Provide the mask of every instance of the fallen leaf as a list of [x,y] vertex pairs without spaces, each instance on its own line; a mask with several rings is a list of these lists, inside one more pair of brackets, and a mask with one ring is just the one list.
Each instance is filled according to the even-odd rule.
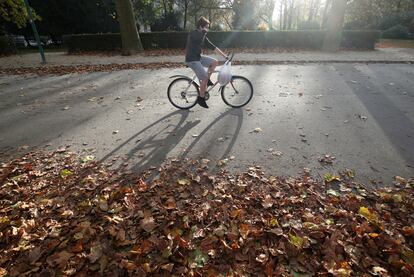
[[94,160],[96,158],[92,155],[89,155],[82,157],[81,160],[82,163],[87,163]]
[[208,261],[209,257],[202,252],[201,250],[197,249],[192,253],[192,254],[189,260],[189,267],[192,268],[202,268]]
[[219,167],[223,167],[223,166],[227,165],[228,161],[228,159],[222,159],[221,161],[220,159],[217,163],[217,164]]
[[336,191],[332,189],[329,189],[327,192],[328,195],[337,196],[335,197],[340,197],[341,195]]
[[261,128],[259,127],[256,128],[249,133],[258,133],[263,132]]
[[52,267],[57,267],[60,269],[64,269],[66,266],[69,260],[73,255],[73,254],[66,251],[62,251],[54,254],[48,257],[47,256],[46,262]]
[[99,244],[95,245],[90,248],[90,254],[88,256],[90,263],[92,263],[92,264],[99,260],[103,254],[103,250],[101,245]]
[[67,169],[65,169],[60,172],[60,176],[63,178],[65,178],[73,174],[73,172]]
[[270,195],[266,195],[264,200],[262,202],[262,206],[265,208],[271,208],[273,205],[274,204],[273,201],[272,197]]
[[153,231],[157,226],[155,222],[153,217],[152,216],[148,216],[141,220],[140,224],[141,228],[145,230],[145,231],[149,233]]
[[162,265],[161,268],[162,269],[167,271],[171,273],[174,267],[174,264],[173,263],[169,263],[169,264]]
[[324,173],[324,178],[325,182],[329,182],[328,183],[335,181],[341,181],[340,177],[332,174],[330,173],[326,173],[325,175]]
[[289,234],[289,242],[296,247],[300,249],[304,247],[306,242],[306,238],[298,236],[298,235],[293,234]]
[[389,276],[387,270],[383,268],[378,266],[374,266],[371,271],[371,275],[372,274],[376,276]]
[[178,181],[177,181],[179,185],[181,185],[186,186],[191,184],[191,181],[189,179],[183,178],[182,179],[178,179]]

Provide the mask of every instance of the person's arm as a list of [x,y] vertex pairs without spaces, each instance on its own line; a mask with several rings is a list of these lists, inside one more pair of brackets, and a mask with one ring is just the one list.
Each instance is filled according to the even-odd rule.
[[228,58],[227,55],[222,52],[221,49],[220,49],[215,45],[206,37],[205,36],[205,40],[208,44],[210,49],[215,51],[216,53],[221,55],[226,59]]
[[228,59],[228,56],[222,52],[222,50],[217,47],[216,47],[214,51],[219,54],[221,55],[226,59]]

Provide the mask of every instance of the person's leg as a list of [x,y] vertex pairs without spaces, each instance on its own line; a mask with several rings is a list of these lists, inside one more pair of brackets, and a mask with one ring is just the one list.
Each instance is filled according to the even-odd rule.
[[190,62],[186,64],[194,71],[200,82],[200,94],[197,100],[198,104],[204,108],[208,108],[208,106],[205,101],[205,94],[207,86],[208,80],[209,80],[208,75],[205,69],[201,63],[200,61],[193,61],[195,62]]
[[208,77],[206,85],[207,88],[207,86],[211,76],[218,64],[218,60],[215,59],[211,57],[207,56],[202,56],[200,61],[203,66],[208,68],[208,69],[207,73]]

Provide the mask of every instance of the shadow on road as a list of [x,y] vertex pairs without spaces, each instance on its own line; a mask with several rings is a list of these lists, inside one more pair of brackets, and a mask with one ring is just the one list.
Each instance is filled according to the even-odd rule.
[[[176,150],[176,157],[183,159],[188,157],[196,158],[193,151],[196,146],[203,152],[219,152],[219,159],[227,158],[235,143],[240,132],[243,120],[243,111],[240,109],[232,109],[225,112],[212,121],[191,143],[188,147],[179,144],[191,130],[200,123],[200,120],[188,121],[189,111],[175,111],[161,118],[147,126],[123,142],[111,151],[100,160],[101,162],[110,161],[114,158],[119,157],[125,157],[115,167],[121,167],[126,163],[130,165],[133,172],[141,172],[152,167],[158,167],[167,159],[169,154],[174,150]],[[217,129],[220,134],[226,131],[229,138],[227,143],[219,142],[215,139],[210,139],[205,136],[208,134],[216,136]],[[220,122],[224,123],[221,129],[217,127]],[[228,133],[229,129],[232,130],[230,136]],[[218,144],[218,149],[212,149]],[[183,147],[180,149],[175,149],[177,147]],[[223,145],[226,149],[221,149]]]
[[[224,150],[220,148],[217,158],[220,160],[226,158],[230,153],[239,135],[241,128],[243,120],[243,109],[230,109],[218,117],[209,124],[198,136],[186,149],[180,157],[184,158],[188,157],[197,144],[199,144],[203,137],[210,131],[214,131],[220,135],[225,135],[222,133],[231,130],[230,128],[234,128],[234,134],[232,130],[232,132],[230,141],[227,144],[227,146]],[[209,158],[214,155],[213,147],[220,143],[216,140],[209,140],[208,143],[198,146],[201,148],[201,152],[206,154]],[[225,121],[226,119],[231,123],[230,126],[223,126],[222,130],[223,132],[217,130],[216,128],[219,122]],[[232,119],[236,116],[236,120]]]
[[[384,86],[383,82],[385,82],[387,76],[378,76],[379,72],[372,71],[371,76],[360,75],[362,73],[351,69],[353,68],[339,65],[335,67],[338,71],[343,74],[346,80],[358,80],[358,84],[349,84],[349,87],[360,100],[367,109],[371,115],[382,129],[394,147],[404,159],[409,167],[414,168],[414,123],[401,109],[394,104],[386,94],[392,94],[395,89],[393,87],[386,89]],[[368,87],[375,88],[376,92],[375,94],[369,93],[366,88]]]
[[[201,121],[196,121],[192,122],[186,121],[190,112],[178,110],[168,114],[147,126],[126,140],[102,158],[101,162],[108,160],[117,155],[121,155],[127,151],[125,160],[129,161],[133,160],[135,163],[132,169],[135,170],[142,170],[150,166],[157,166],[164,161],[168,153],[182,140],[186,133],[199,123]],[[144,140],[140,139],[140,136],[145,134],[146,138]],[[141,154],[142,156],[135,159],[135,154]],[[135,144],[132,149],[127,150],[131,144]],[[147,150],[146,154],[138,152]],[[137,162],[138,158],[141,159]],[[175,123],[171,121],[176,121]]]

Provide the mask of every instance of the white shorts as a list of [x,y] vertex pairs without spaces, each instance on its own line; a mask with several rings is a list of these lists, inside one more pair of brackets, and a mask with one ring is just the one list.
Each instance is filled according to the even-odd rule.
[[211,57],[207,56],[201,56],[201,57],[200,61],[195,61],[187,62],[186,65],[194,71],[200,82],[208,78],[207,70],[205,68],[209,67],[212,63],[216,62],[217,60]]

